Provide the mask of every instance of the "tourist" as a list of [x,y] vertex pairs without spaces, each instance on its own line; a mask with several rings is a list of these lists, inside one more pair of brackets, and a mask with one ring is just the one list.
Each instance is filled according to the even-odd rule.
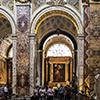
[[3,89],[1,85],[0,86],[0,99],[2,97],[3,93]]
[[46,92],[46,91],[45,87],[41,87],[39,90],[40,98],[41,100],[45,100]]
[[36,86],[34,90],[34,100],[39,100],[39,86]]
[[7,85],[5,85],[4,88],[4,92],[6,96],[8,96],[8,92],[9,93]]
[[50,85],[47,91],[47,100],[53,100],[54,94],[54,90]]
[[64,100],[64,95],[65,89],[62,85],[61,83],[61,85],[58,89],[58,95],[60,100]]

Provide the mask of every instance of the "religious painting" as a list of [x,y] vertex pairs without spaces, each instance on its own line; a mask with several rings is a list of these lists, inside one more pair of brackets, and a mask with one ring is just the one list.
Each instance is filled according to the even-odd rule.
[[65,64],[53,64],[53,81],[56,82],[64,82],[65,80]]

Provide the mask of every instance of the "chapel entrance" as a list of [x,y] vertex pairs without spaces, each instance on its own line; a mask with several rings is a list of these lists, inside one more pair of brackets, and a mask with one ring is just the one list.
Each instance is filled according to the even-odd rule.
[[72,57],[66,57],[68,56],[64,57],[59,56],[57,57],[47,57],[46,62],[45,70],[46,72],[45,77],[46,81],[45,79],[46,82],[44,83],[48,83],[45,85],[50,85],[54,87],[55,87],[59,84],[66,85],[66,82],[69,81],[71,82],[72,80]]
[[[42,77],[39,79],[43,79],[41,81],[42,84],[40,85],[49,85],[55,87],[59,84],[66,85],[67,81],[68,81],[72,82],[73,74],[73,72],[75,76],[76,75],[77,57],[76,58],[77,54],[75,51],[76,51],[77,47],[76,43],[74,39],[71,35],[65,32],[60,30],[56,30],[56,31],[51,32],[51,36],[47,37],[47,39],[45,41],[43,45],[43,50],[40,51],[42,51],[40,57],[40,67],[41,65],[40,69],[41,73],[40,77]],[[59,34],[56,33],[59,31]],[[67,36],[65,35],[67,34]]]

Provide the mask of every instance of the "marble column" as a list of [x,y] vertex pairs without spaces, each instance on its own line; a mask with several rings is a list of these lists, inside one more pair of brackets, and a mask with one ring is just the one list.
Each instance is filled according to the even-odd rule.
[[12,35],[13,47],[13,53],[12,66],[13,66],[12,69],[13,67],[12,72],[13,70],[12,75],[12,79],[13,77],[12,82],[12,90],[13,94],[16,94],[16,42],[17,36],[16,35]]
[[78,79],[79,90],[82,90],[83,88],[84,72],[84,35],[83,34],[79,34],[78,39],[78,54],[77,59],[78,57],[78,62],[77,67],[78,65],[77,69],[77,73]]
[[33,94],[33,89],[35,85],[35,34],[34,33],[29,35],[30,43],[30,96],[34,95]]

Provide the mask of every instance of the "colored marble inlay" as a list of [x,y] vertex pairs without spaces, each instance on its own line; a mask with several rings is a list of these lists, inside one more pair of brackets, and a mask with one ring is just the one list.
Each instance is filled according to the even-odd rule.
[[28,28],[29,24],[29,16],[30,18],[29,14],[30,16],[29,11],[29,6],[17,6],[17,24],[18,28],[17,32],[18,30],[17,35],[17,55],[16,53],[17,58],[16,56],[17,62],[16,66],[17,68],[17,83],[16,87],[17,85],[16,89],[17,89],[16,91],[18,95],[24,95],[22,96],[29,95],[29,39],[28,35],[30,34],[28,34],[29,32]]

